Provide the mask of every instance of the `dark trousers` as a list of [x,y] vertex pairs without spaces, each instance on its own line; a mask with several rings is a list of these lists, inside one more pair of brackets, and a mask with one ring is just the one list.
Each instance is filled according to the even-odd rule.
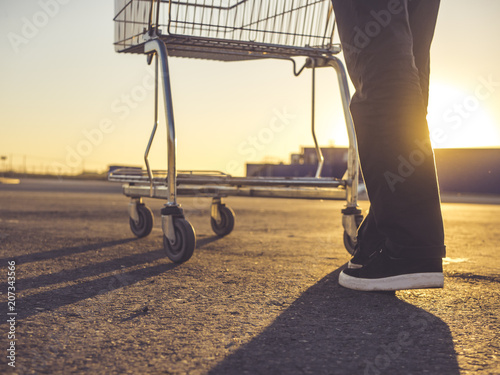
[[444,235],[439,193],[434,160],[426,118],[429,86],[430,47],[434,32],[440,0],[332,0],[348,71],[356,90],[351,103],[351,112],[356,130],[361,168],[371,205],[369,213],[358,230],[358,239],[361,249],[374,250],[383,243],[393,256],[414,258],[445,257]]

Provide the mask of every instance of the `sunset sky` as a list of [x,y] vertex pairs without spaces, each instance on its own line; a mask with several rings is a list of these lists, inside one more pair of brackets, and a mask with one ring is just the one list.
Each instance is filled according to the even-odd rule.
[[[114,2],[99,0],[2,0],[0,6],[0,67],[2,74],[0,89],[0,155],[8,156],[15,168],[25,163],[40,169],[59,169],[63,172],[85,169],[104,170],[108,164],[142,165],[143,155],[153,124],[153,96],[151,71],[144,56],[114,53],[113,28]],[[178,168],[183,169],[216,169],[239,175],[243,174],[245,162],[288,161],[289,154],[314,143],[310,134],[310,71],[305,71],[299,78],[293,77],[291,63],[272,60],[228,63],[174,58],[170,60],[175,117],[178,139]],[[500,147],[500,0],[443,0],[432,52],[431,95],[429,113],[432,140],[435,147]],[[320,69],[317,74],[317,128],[320,145],[346,145],[345,130],[334,69]],[[165,127],[163,117],[151,155],[153,168],[165,169]]]

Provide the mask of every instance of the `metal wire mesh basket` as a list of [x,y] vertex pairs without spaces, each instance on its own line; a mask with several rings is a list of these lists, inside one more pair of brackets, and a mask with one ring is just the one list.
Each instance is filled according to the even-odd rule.
[[340,46],[333,42],[335,20],[330,0],[190,0],[186,1],[156,0],[115,0],[115,47],[118,52],[142,53],[144,43],[153,36],[159,37],[167,43],[170,55],[223,60],[231,59],[291,56],[331,55],[340,52]]

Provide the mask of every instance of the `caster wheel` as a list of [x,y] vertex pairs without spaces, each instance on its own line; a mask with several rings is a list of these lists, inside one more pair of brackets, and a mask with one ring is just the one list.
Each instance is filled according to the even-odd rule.
[[129,219],[131,231],[139,238],[146,237],[151,233],[154,223],[153,213],[150,208],[142,204],[137,204],[137,210],[139,218],[137,222],[132,218]]
[[231,233],[234,228],[235,220],[235,215],[232,209],[224,205],[220,205],[218,208],[220,217],[220,222],[218,222],[211,216],[211,225],[212,229],[217,236],[222,237],[227,235]]
[[[344,245],[349,254],[353,255],[355,251],[355,248],[357,241],[349,236],[349,235],[344,229],[343,238]],[[357,229],[360,226],[363,220],[363,216],[361,215],[357,215],[355,219],[356,221]]]
[[343,235],[343,239],[344,245],[347,251],[352,255],[354,254],[356,242],[350,237],[346,231],[344,231]]
[[186,220],[182,218],[174,219],[175,241],[173,244],[165,235],[163,237],[164,249],[169,259],[175,263],[183,263],[190,259],[194,252],[196,244],[196,239],[194,230],[191,224]]

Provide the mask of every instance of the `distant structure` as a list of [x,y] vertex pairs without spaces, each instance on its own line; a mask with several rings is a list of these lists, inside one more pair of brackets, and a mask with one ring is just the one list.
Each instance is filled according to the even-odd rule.
[[[490,194],[500,194],[500,149],[434,149],[440,188],[443,192]],[[290,164],[246,163],[246,176],[251,177],[259,176],[270,177],[311,177],[315,176],[317,165],[316,153],[314,147],[303,147],[300,153],[291,154]],[[322,177],[332,177],[341,178],[347,167],[347,148],[326,147],[321,149],[325,159],[324,166],[322,172]]]
[[[257,164],[246,163],[246,175],[249,177],[261,176],[270,177],[315,177],[318,162],[315,148],[311,147],[303,147],[300,153],[291,154],[290,160],[290,164],[270,164],[266,163],[262,164],[256,163]],[[324,164],[321,177],[332,177],[341,178],[345,172],[347,167],[347,148],[326,147],[321,149],[324,157]]]
[[471,193],[490,194],[500,194],[500,149],[435,149],[436,166],[441,190],[445,192]]

